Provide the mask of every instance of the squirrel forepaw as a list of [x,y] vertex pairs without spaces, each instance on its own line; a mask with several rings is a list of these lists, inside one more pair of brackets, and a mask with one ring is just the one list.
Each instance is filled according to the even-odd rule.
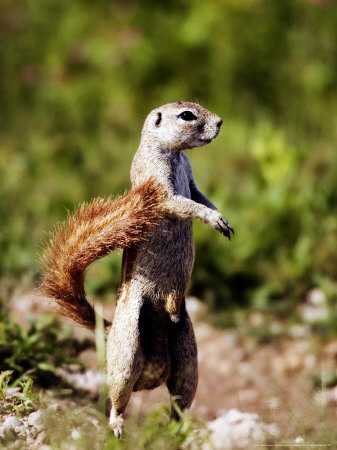
[[231,231],[234,235],[234,231],[232,227],[226,219],[217,211],[216,212],[216,217],[214,217],[214,221],[212,223],[213,227],[224,235],[230,240],[231,238]]

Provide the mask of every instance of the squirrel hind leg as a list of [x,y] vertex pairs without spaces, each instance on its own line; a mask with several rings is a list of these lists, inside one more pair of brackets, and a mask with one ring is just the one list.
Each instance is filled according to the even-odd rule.
[[[192,323],[186,310],[185,301],[183,301],[180,312],[180,321],[176,324],[171,324],[169,331],[169,349],[171,360],[171,373],[166,383],[170,394],[175,401],[175,403],[181,411],[190,407],[194,398],[197,386],[198,380],[197,348]],[[177,420],[180,418],[180,414],[173,403],[171,416]]]

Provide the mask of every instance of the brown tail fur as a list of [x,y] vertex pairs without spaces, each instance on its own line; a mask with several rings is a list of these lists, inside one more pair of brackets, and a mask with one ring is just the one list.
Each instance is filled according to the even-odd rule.
[[[95,326],[95,311],[92,305],[87,301],[84,285],[85,270],[90,264],[114,250],[125,248],[139,243],[146,238],[157,223],[160,216],[159,205],[163,195],[163,188],[151,181],[115,199],[107,199],[97,198],[88,203],[82,204],[73,214],[68,216],[66,223],[60,226],[52,233],[41,262],[42,274],[40,289],[43,295],[53,299],[57,302],[61,314],[72,319],[80,325],[93,330]],[[105,326],[110,326],[109,322],[105,320]]]

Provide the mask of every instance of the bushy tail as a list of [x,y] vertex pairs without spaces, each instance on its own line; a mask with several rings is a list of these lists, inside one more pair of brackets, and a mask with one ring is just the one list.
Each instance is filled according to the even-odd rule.
[[[61,314],[72,319],[80,325],[93,330],[95,326],[95,310],[87,300],[84,285],[84,278],[86,269],[90,264],[114,250],[126,248],[131,245],[138,244],[148,236],[153,228],[158,222],[160,216],[159,207],[163,194],[163,188],[151,180],[147,184],[132,190],[126,194],[115,199],[107,199],[97,198],[88,203],[82,204],[73,214],[69,215],[67,221],[52,233],[41,262],[42,274],[40,289],[43,295],[53,299],[57,302]],[[109,322],[105,321],[105,326],[110,326]]]

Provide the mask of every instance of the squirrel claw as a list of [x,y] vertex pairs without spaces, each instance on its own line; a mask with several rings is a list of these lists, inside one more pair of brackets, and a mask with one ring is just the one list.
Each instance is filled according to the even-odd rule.
[[234,231],[230,224],[222,217],[221,219],[217,221],[217,225],[215,228],[219,231],[230,240],[231,240],[231,231],[234,235]]

